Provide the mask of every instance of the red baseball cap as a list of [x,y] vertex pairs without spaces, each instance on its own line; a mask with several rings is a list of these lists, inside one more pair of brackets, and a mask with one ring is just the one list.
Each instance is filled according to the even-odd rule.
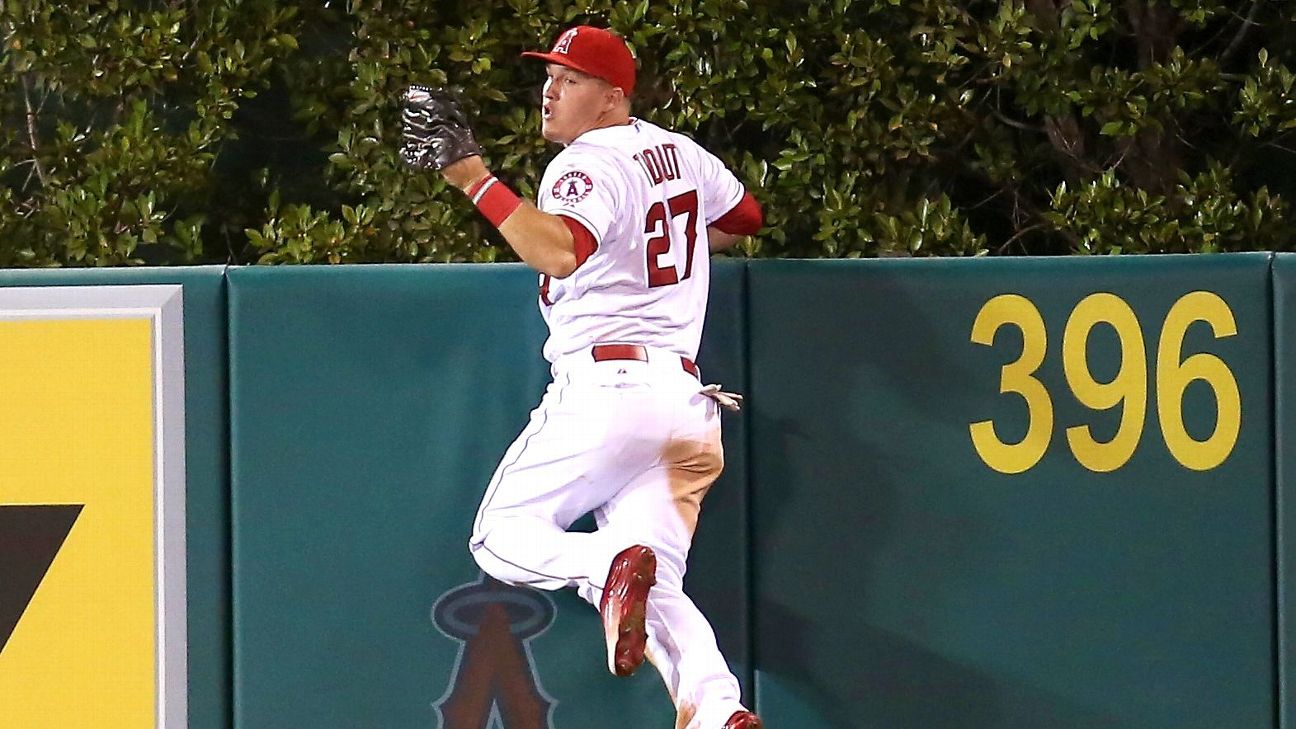
[[636,80],[636,70],[634,58],[624,40],[618,35],[608,30],[586,25],[569,28],[559,35],[550,53],[524,52],[521,56],[536,58],[575,69],[604,80],[613,86],[621,88],[627,97],[633,93]]

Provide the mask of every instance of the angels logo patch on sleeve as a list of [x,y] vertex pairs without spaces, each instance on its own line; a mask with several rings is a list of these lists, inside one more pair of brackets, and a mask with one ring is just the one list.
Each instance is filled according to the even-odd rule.
[[594,183],[590,176],[580,170],[572,170],[561,176],[554,185],[551,192],[554,199],[568,204],[578,203],[586,198],[593,191]]
[[571,218],[582,224],[599,242],[612,226],[620,207],[620,201],[624,194],[618,185],[620,178],[609,166],[606,160],[601,160],[581,151],[574,151],[569,148],[563,152],[547,170],[540,187],[537,206],[542,212]]

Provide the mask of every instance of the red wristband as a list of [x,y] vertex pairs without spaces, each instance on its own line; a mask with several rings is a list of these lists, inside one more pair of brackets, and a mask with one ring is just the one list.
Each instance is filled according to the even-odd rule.
[[489,175],[484,179],[473,185],[467,193],[479,210],[488,221],[497,228],[521,205],[523,200],[493,175]]

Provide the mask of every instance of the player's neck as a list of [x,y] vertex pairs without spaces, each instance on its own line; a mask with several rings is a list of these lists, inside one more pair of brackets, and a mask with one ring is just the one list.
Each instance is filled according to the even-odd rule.
[[575,136],[572,141],[572,143],[584,135],[595,130],[628,125],[635,120],[627,114],[618,110],[608,115],[601,116],[588,128]]

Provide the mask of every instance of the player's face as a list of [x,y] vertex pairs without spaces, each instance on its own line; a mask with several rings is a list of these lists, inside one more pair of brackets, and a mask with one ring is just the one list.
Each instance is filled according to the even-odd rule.
[[558,64],[547,64],[548,78],[545,83],[542,98],[542,135],[546,140],[566,145],[585,132],[600,126],[603,119],[615,106],[614,90],[606,81]]

